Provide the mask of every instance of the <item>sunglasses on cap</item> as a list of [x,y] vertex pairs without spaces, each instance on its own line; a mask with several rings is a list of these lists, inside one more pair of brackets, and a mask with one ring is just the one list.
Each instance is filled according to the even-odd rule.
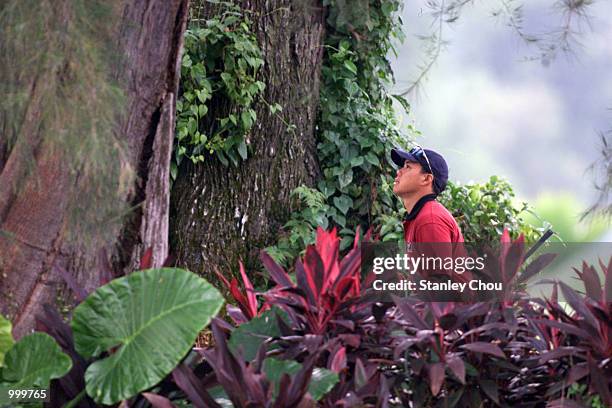
[[414,148],[409,151],[409,153],[419,160],[420,157],[424,157],[425,161],[426,161],[429,172],[433,175],[433,171],[429,160],[424,150],[421,146],[417,145]]

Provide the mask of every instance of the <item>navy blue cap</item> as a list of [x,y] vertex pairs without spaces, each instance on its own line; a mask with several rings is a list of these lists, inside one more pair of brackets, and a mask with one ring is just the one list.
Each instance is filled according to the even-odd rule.
[[[437,194],[441,193],[446,187],[448,179],[448,167],[446,162],[442,155],[432,150],[426,149],[422,149],[427,157],[431,166],[431,172],[434,177],[434,192]],[[395,148],[391,150],[391,160],[399,167],[403,167],[406,160],[419,163],[427,173],[429,169],[428,163],[423,154],[419,152],[420,148],[415,148],[408,152],[400,149]]]

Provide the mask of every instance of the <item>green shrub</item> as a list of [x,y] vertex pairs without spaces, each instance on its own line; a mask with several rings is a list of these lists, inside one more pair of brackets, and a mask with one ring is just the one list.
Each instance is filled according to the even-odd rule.
[[526,220],[526,216],[532,212],[528,204],[523,202],[519,208],[515,204],[515,195],[512,187],[508,181],[494,175],[486,182],[481,184],[475,183],[462,184],[449,182],[447,188],[439,197],[440,202],[453,214],[461,229],[466,242],[497,242],[505,227],[513,239],[517,238],[522,233],[525,237],[526,242],[535,242],[543,232],[550,227],[550,223],[544,222],[542,227],[537,228]]

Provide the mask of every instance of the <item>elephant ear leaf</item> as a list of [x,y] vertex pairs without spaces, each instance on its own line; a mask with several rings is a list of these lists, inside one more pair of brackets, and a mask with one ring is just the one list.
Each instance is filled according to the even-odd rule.
[[24,337],[11,348],[5,355],[4,366],[1,371],[3,385],[13,389],[34,388],[49,388],[50,380],[62,377],[72,368],[72,361],[69,356],[64,353],[52,337],[45,333],[37,332]]
[[5,354],[11,349],[14,343],[13,339],[11,334],[12,328],[11,322],[0,315],[0,366],[2,368]]
[[219,311],[223,303],[222,295],[205,280],[188,271],[174,268],[162,268],[135,272],[99,288],[75,309],[72,325],[76,350],[86,358],[98,356],[103,352],[108,352],[108,356],[91,364],[87,369],[85,375],[87,394],[100,404],[111,405],[135,395],[153,386],[169,374],[192,347],[197,335]]

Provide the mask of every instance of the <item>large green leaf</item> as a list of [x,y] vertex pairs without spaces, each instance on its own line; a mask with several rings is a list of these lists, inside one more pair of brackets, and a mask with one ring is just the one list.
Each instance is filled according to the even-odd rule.
[[7,352],[5,356],[4,366],[1,371],[2,381],[11,388],[17,388],[21,389],[31,387],[48,388],[50,380],[64,376],[72,368],[72,362],[69,356],[63,353],[59,346],[52,337],[45,333],[37,332],[24,337]]
[[90,365],[85,374],[87,393],[97,402],[109,405],[130,397],[156,384],[174,368],[190,349],[198,333],[219,311],[223,303],[222,295],[205,280],[188,271],[171,268],[162,268],[133,273],[99,288],[75,309],[72,325],[75,341],[76,350],[85,357],[98,356],[101,352],[110,350],[110,356]]
[[[273,393],[275,397],[278,393],[278,389],[282,375],[286,373],[292,376],[301,370],[302,364],[292,360],[280,360],[272,358],[264,359],[263,370],[268,378],[274,386]],[[338,374],[330,370],[322,368],[315,368],[312,373],[312,377],[308,386],[308,390],[314,400],[317,401],[333,388],[338,381]]]
[[280,309],[273,307],[273,308],[252,319],[252,320],[239,326],[232,332],[229,342],[229,346],[232,352],[236,354],[241,349],[242,356],[246,361],[250,361],[254,359],[261,344],[270,337],[277,337],[282,335],[277,323],[277,314],[287,322],[286,313]]
[[0,367],[2,367],[4,359],[5,354],[10,350],[14,342],[11,334],[12,328],[11,322],[0,315]]

